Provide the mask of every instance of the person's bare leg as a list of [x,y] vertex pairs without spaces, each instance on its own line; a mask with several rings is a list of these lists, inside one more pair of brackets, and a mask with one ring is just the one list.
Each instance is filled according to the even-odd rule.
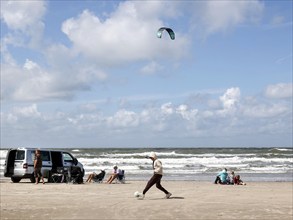
[[113,174],[112,176],[111,174],[106,183],[110,183],[110,182],[112,179]]
[[90,174],[87,179],[86,182],[91,182],[92,176],[92,174]]
[[113,175],[112,174],[112,178],[110,182],[108,183],[111,184],[113,180],[117,177],[117,174]]
[[90,177],[90,175],[89,175],[86,181],[87,183],[89,181]]

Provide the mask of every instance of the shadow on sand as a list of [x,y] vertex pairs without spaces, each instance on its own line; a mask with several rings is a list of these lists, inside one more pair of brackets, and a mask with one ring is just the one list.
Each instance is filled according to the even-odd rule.
[[[168,199],[186,199],[183,197],[177,197],[173,196]],[[148,199],[151,200],[169,200],[165,198],[155,198],[153,199]]]

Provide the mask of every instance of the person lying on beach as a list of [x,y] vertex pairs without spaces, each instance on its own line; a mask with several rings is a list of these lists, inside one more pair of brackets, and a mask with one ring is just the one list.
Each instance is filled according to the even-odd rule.
[[218,173],[217,177],[216,178],[214,183],[217,184],[217,183],[222,184],[226,184],[228,183],[227,180],[228,175],[227,170],[225,167],[224,170],[222,172]]
[[116,179],[119,174],[121,174],[121,170],[117,168],[119,167],[115,166],[112,168],[114,169],[112,175],[111,173],[106,183],[111,184],[112,183],[114,179]]
[[246,183],[245,183],[240,179],[240,175],[236,175],[234,178],[234,185],[246,185]]
[[102,180],[103,179],[105,175],[105,171],[104,170],[100,170],[102,171],[98,174],[97,175],[94,171],[91,175],[90,173],[86,181],[86,182],[90,182],[89,183],[93,180],[97,179],[98,181],[99,179]]

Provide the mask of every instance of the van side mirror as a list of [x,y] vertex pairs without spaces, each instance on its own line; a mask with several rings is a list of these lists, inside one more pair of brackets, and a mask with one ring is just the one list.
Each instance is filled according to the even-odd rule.
[[73,164],[76,166],[78,163],[78,161],[75,157],[73,160]]

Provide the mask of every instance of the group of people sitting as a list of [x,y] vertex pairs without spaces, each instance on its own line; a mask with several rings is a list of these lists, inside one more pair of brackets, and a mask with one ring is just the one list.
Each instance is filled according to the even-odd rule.
[[246,185],[246,183],[245,183],[240,179],[240,175],[235,175],[235,173],[233,170],[229,175],[226,168],[224,168],[224,170],[217,174],[214,184],[224,184],[241,185]]
[[[113,171],[110,175],[106,183],[109,184],[110,184],[116,179],[117,179],[123,182],[124,174],[124,170],[118,169],[118,167],[116,166],[113,167]],[[89,183],[93,181],[96,182],[102,182],[105,176],[105,170],[100,170],[102,171],[98,174],[97,174],[94,172],[88,176],[86,182],[90,182]]]

